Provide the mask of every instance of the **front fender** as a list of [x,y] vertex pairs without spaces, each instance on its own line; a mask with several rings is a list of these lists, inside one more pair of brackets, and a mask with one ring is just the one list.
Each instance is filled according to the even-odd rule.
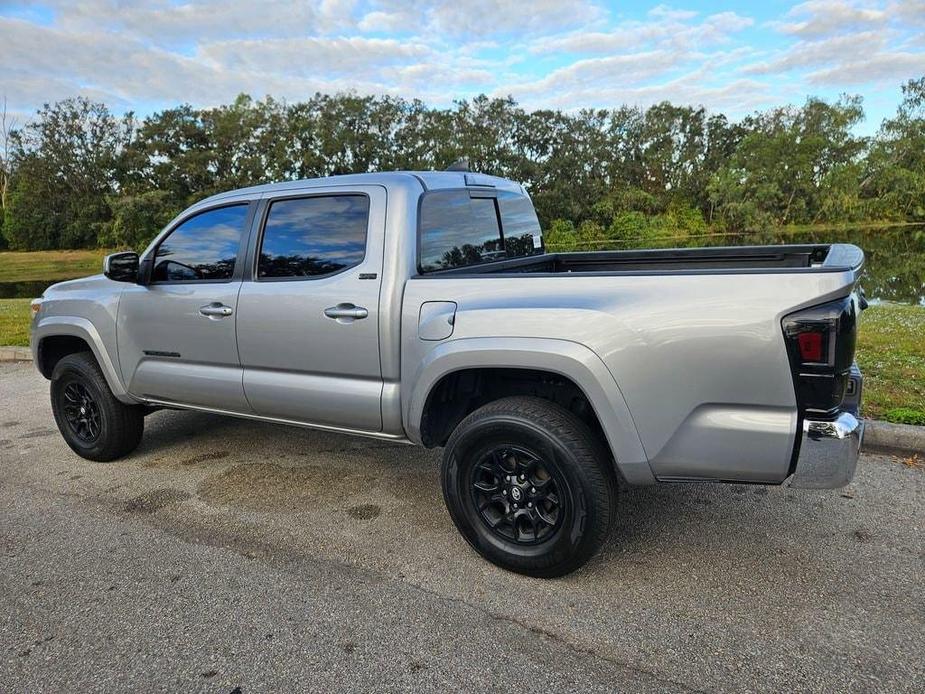
[[32,329],[31,340],[31,347],[34,363],[38,369],[42,339],[58,336],[69,336],[81,338],[89,345],[114,396],[121,401],[128,403],[136,402],[127,392],[116,365],[96,327],[88,319],[76,316],[52,315],[40,319]]
[[411,379],[411,388],[403,407],[407,434],[415,442],[421,443],[421,422],[428,395],[441,378],[453,372],[473,368],[518,368],[548,371],[570,379],[584,392],[600,421],[618,469],[628,483],[635,485],[655,483],[645,452],[628,408],[617,384],[601,359],[589,348],[569,340],[541,338],[487,337],[452,340],[441,344],[428,353],[420,363]]

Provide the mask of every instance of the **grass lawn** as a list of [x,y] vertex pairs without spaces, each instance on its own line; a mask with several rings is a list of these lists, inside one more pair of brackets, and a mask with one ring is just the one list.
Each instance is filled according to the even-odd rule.
[[59,280],[99,273],[102,269],[102,258],[111,251],[103,250],[55,250],[53,251],[19,252],[0,252],[0,282],[17,281]]
[[27,346],[29,342],[30,306],[31,299],[0,299],[0,346]]
[[865,376],[865,389],[862,398],[864,416],[905,423],[925,425],[925,308],[907,305],[890,304],[871,307],[862,314],[857,355],[857,360]]

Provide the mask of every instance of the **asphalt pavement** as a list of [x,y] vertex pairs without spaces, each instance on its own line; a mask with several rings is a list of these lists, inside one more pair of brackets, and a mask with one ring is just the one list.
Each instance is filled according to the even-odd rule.
[[478,558],[457,534],[443,506],[438,480],[439,451],[193,413],[159,412],[148,417],[142,446],[126,460],[106,464],[83,461],[69,450],[56,431],[48,402],[48,384],[27,364],[0,364],[0,690],[6,692],[79,691],[387,691],[464,690],[535,691],[925,691],[925,468],[898,457],[863,455],[853,484],[843,490],[811,491],[739,485],[669,485],[621,492],[618,527],[600,556],[568,578],[546,581],[507,573]]

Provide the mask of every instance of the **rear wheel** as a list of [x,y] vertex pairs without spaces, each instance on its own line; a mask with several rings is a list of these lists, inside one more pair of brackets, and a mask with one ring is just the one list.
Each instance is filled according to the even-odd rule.
[[144,415],[141,407],[125,405],[114,397],[93,355],[87,352],[66,355],[55,366],[51,379],[51,405],[58,428],[66,442],[79,456],[96,461],[110,461],[125,456],[137,447],[142,437]]
[[464,419],[451,436],[443,455],[442,482],[445,501],[456,526],[473,548],[486,558],[505,569],[540,577],[553,577],[572,572],[593,556],[606,539],[613,519],[616,500],[616,482],[610,459],[602,444],[577,417],[553,403],[534,397],[509,397],[487,404]]

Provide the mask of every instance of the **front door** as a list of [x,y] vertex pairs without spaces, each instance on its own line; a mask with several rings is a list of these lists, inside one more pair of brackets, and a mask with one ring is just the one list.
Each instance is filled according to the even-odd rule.
[[153,270],[150,285],[128,287],[121,296],[117,324],[120,365],[130,393],[142,398],[240,412],[249,411],[244,394],[236,341],[238,295],[241,285],[241,258],[250,217],[248,203],[220,207],[201,212],[181,221],[159,244],[154,252]]
[[270,199],[258,245],[252,279],[243,283],[238,305],[238,345],[244,372],[244,388],[248,401],[258,415],[369,432],[382,430],[380,404],[382,391],[378,324],[386,195],[383,187],[364,186],[348,190],[337,189],[298,197]]

